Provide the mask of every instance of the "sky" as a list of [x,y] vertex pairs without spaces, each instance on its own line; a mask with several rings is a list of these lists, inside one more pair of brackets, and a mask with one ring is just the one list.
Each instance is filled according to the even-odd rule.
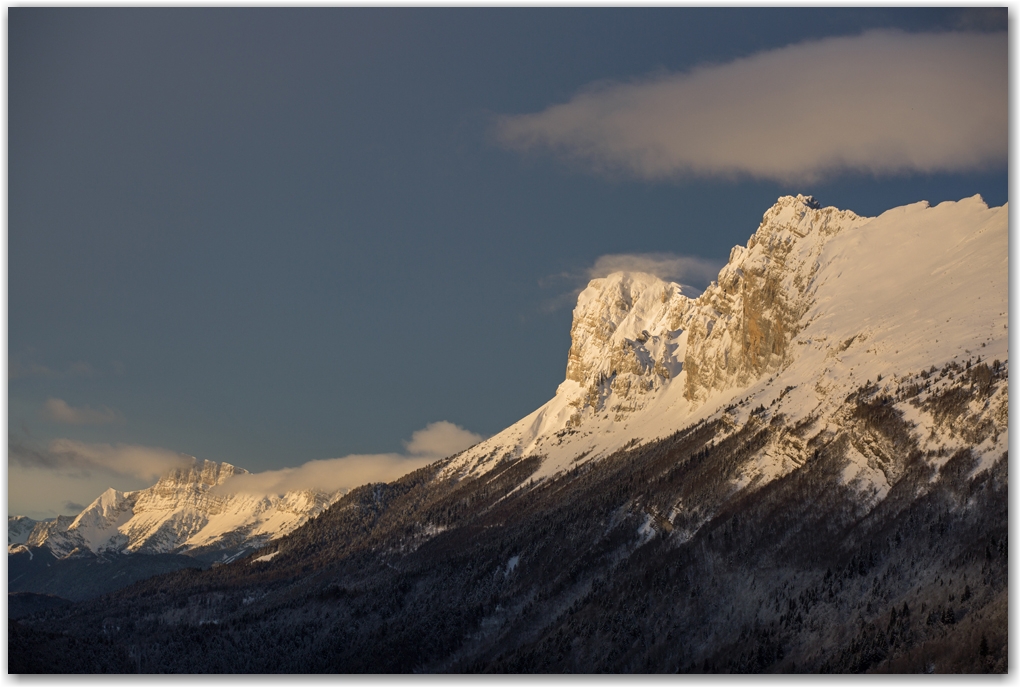
[[8,9],[8,512],[40,518],[78,512],[107,488],[140,489],[189,457],[228,462],[253,472],[248,488],[271,491],[317,484],[337,488],[395,476],[496,433],[551,398],[565,371],[573,298],[589,279],[621,269],[649,271],[684,284],[693,296],[713,279],[734,245],[744,244],[778,196],[800,193],[865,216],[919,200],[935,203],[980,194],[992,206],[1007,202],[1007,50],[1005,9],[713,9],[15,8]]

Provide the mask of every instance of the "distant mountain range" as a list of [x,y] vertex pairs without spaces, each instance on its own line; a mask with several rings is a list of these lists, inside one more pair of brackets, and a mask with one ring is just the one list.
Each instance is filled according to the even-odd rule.
[[[323,511],[341,494],[298,490],[280,495],[256,495],[218,490],[230,477],[248,472],[228,464],[194,460],[190,467],[172,470],[147,489],[129,492],[108,489],[78,515],[37,522],[23,516],[8,516],[8,560],[9,574],[9,591],[45,593],[78,600],[117,589],[146,575],[227,561],[288,533]],[[119,562],[117,566],[96,566],[96,560]],[[48,561],[42,566],[37,559]]]
[[74,518],[62,516],[54,520],[34,523],[27,535],[22,534],[32,521],[22,517],[9,518],[9,552],[15,543],[33,547],[45,546],[59,557],[82,551],[136,553],[197,553],[257,546],[291,531],[319,513],[340,495],[309,491],[300,491],[268,496],[214,490],[232,476],[249,473],[230,464],[196,460],[189,468],[172,470],[150,488],[125,493],[110,488]]
[[[195,552],[250,546],[259,550],[207,571],[178,570],[73,606],[30,600],[46,609],[10,625],[12,670],[32,672],[31,656],[49,655],[68,633],[81,643],[47,668],[69,672],[103,670],[283,672],[359,671],[632,672],[1005,672],[1008,635],[1008,207],[990,208],[978,197],[932,207],[918,202],[869,219],[798,196],[778,199],[746,245],[735,247],[716,281],[697,299],[654,275],[622,272],[593,280],[577,299],[565,379],[550,402],[486,441],[389,484],[366,485],[343,495],[290,495],[257,507],[209,492],[230,468],[207,463],[134,495],[108,491],[70,524],[37,525],[24,540],[71,559],[79,552]],[[15,551],[28,523],[9,520],[9,550]]]

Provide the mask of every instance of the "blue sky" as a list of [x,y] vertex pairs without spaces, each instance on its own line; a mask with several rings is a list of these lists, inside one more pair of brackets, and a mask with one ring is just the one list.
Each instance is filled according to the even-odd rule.
[[[1007,202],[1004,11],[940,9],[288,9],[10,9],[8,41],[8,347],[9,511],[40,517],[72,512],[108,485],[127,490],[151,482],[151,471],[182,453],[263,472],[354,454],[414,462],[434,455],[415,451],[426,428],[441,447],[496,433],[551,397],[565,370],[573,293],[607,256],[658,255],[684,274],[671,275],[695,287],[755,230],[764,211],[781,195],[800,192],[868,216],[919,199],[935,203],[980,193],[991,206]],[[941,60],[960,68],[937,84],[925,66]],[[867,81],[856,85],[844,64],[859,65]],[[833,112],[853,112],[846,127],[831,124]]]

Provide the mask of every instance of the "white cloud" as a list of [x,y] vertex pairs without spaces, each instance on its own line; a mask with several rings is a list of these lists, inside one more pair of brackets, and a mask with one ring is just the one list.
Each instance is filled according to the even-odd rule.
[[105,406],[97,410],[86,406],[79,408],[75,408],[67,404],[63,399],[51,398],[45,402],[45,411],[50,419],[66,424],[77,425],[98,425],[122,422],[124,419],[121,413]]
[[62,473],[66,476],[74,478],[91,478],[93,471],[100,471],[120,476],[153,482],[171,469],[190,465],[194,459],[184,454],[160,448],[121,444],[86,443],[67,439],[55,439],[42,449],[30,446],[10,437],[8,441],[9,462],[31,469],[40,469]]
[[369,454],[365,455],[352,455],[340,458],[310,461],[298,467],[264,471],[247,475],[236,475],[217,487],[217,490],[230,493],[278,494],[298,490],[311,490],[331,492],[343,489],[348,490],[367,483],[392,481],[437,459],[435,456],[421,457],[409,457],[398,454]]
[[[9,472],[18,489],[34,495],[35,501],[17,500],[21,512],[61,509],[55,504],[65,504],[70,499],[89,502],[108,487],[135,489],[149,486],[172,469],[190,467],[196,459],[187,455],[165,449],[135,445],[87,443],[66,439],[54,439],[44,448],[36,447],[10,436],[8,440]],[[467,448],[484,438],[452,423],[441,420],[413,433],[411,440],[406,443],[407,453],[352,455],[340,458],[310,461],[300,466],[232,477],[215,489],[230,493],[279,494],[296,490],[315,490],[328,492],[351,489],[367,483],[392,481],[414,470]],[[61,490],[52,494],[46,492],[46,484],[61,484]]]
[[567,101],[538,113],[503,117],[497,122],[497,136],[504,146],[515,150],[550,149],[599,173],[625,172],[649,180],[689,176],[752,177],[802,183],[848,171],[880,175],[975,170],[1006,164],[1008,131],[1007,33],[906,33],[881,29],[852,37],[837,37],[791,45],[730,62],[623,83],[613,82],[590,86]]
[[232,477],[216,489],[233,493],[280,494],[290,491],[310,489],[329,492],[343,489],[348,490],[367,483],[392,481],[412,471],[467,448],[484,438],[449,422],[440,421],[414,432],[410,441],[406,443],[407,455],[397,453],[353,455],[333,459],[309,461],[301,466]]
[[439,421],[428,425],[423,429],[414,432],[410,441],[405,443],[406,449],[410,454],[424,456],[446,457],[461,451],[483,440],[482,436],[478,435],[447,421]]

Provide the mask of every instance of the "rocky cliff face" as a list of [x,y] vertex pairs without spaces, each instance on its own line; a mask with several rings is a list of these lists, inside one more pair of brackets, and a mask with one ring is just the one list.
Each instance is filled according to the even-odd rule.
[[110,488],[75,518],[61,517],[56,520],[37,524],[27,542],[31,546],[46,546],[57,555],[65,556],[80,550],[152,553],[193,552],[254,546],[291,531],[322,511],[339,495],[304,491],[277,495],[255,495],[216,489],[234,475],[247,474],[245,470],[228,464],[197,460],[190,468],[173,470],[148,489],[125,493]]
[[586,408],[592,417],[608,407],[616,422],[641,407],[640,396],[660,389],[685,370],[684,396],[698,406],[714,391],[745,386],[764,375],[776,373],[791,362],[790,342],[805,325],[804,316],[813,302],[813,287],[821,253],[830,238],[870,221],[849,211],[820,207],[811,196],[782,197],[767,213],[746,246],[735,246],[718,278],[697,300],[686,297],[678,284],[666,282],[650,274],[620,272],[592,281],[579,296],[572,325],[565,382],[576,382],[577,389],[568,384],[560,390],[577,410],[567,424],[573,428],[582,424]]
[[821,253],[831,237],[860,226],[870,220],[848,211],[820,207],[811,196],[782,197],[765,215],[759,227],[745,247],[735,246],[718,278],[698,300],[696,311],[691,318],[684,361],[687,372],[684,396],[696,403],[703,403],[712,391],[745,386],[764,375],[777,373],[792,361],[790,343],[806,324],[803,317],[813,302],[813,290]]
[[593,280],[580,295],[574,312],[565,383],[560,393],[569,397],[568,403],[576,409],[568,421],[568,427],[580,426],[586,414],[595,416],[607,408],[617,420],[638,408],[643,395],[661,388],[679,373],[683,366],[681,334],[694,302],[682,294],[681,287],[648,274],[618,272],[607,277]]
[[[787,196],[770,208],[746,245],[734,247],[716,282],[695,300],[683,295],[679,286],[646,274],[620,272],[591,282],[579,296],[574,313],[566,377],[552,400],[499,434],[463,453],[445,467],[443,475],[479,474],[521,457],[542,456],[539,479],[707,420],[720,419],[734,431],[750,422],[772,421],[768,445],[733,481],[736,488],[762,484],[794,470],[809,457],[811,439],[846,436],[847,478],[878,497],[888,492],[901,470],[880,457],[890,452],[861,440],[859,409],[849,401],[867,387],[875,397],[895,397],[921,373],[1008,358],[1007,255],[1007,208],[988,208],[979,197],[929,207],[927,202],[896,208],[874,219],[819,204],[810,196]],[[894,411],[912,419],[911,440],[944,454],[967,444],[918,397],[916,406],[903,400]],[[985,468],[1005,450],[1004,384],[968,409],[968,426],[994,428],[979,441]]]

